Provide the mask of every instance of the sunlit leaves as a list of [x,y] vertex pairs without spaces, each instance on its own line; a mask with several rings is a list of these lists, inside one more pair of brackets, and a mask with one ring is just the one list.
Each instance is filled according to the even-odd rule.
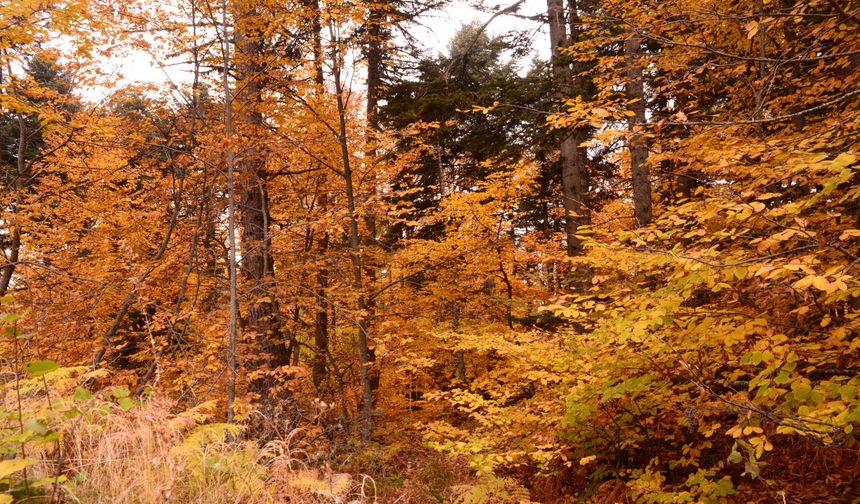
[[25,371],[30,375],[36,377],[40,377],[59,369],[59,364],[50,360],[37,360],[28,362],[24,366]]

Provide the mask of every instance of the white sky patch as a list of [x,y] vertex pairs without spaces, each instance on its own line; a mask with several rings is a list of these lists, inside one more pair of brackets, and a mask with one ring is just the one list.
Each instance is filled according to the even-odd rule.
[[[186,83],[191,80],[190,65],[181,64],[177,61],[164,61],[162,55],[152,54],[142,51],[131,51],[121,57],[113,59],[105,63],[105,70],[115,77],[112,82],[118,87],[135,84],[151,84],[161,87]],[[433,55],[447,52],[448,43],[461,27],[475,21],[484,24],[493,14],[480,11],[472,7],[465,0],[456,0],[443,10],[426,14],[419,20],[419,24],[412,27],[410,33]],[[487,27],[486,31],[489,36],[500,35],[515,30],[524,30],[531,33],[532,53],[546,59],[549,54],[549,42],[545,33],[546,27],[537,22],[510,15],[502,15],[495,18]],[[546,8],[546,3],[542,0],[526,0],[517,12],[521,16],[532,16],[542,13]],[[511,4],[512,1],[500,3],[487,2],[488,6],[502,9]],[[103,92],[92,90],[86,93],[89,98],[102,98]]]
[[[482,24],[491,19],[492,13],[482,12],[470,6],[468,1],[456,0],[450,4],[442,11],[428,14],[420,21],[423,26],[416,27],[412,33],[432,54],[446,53],[448,43],[457,31],[463,26],[475,21]],[[550,52],[549,43],[545,33],[546,27],[537,22],[523,18],[543,13],[546,9],[546,2],[542,0],[526,0],[517,11],[518,16],[501,15],[492,20],[485,30],[489,36],[496,36],[515,30],[524,30],[535,32],[535,36],[531,39],[534,45],[533,50],[542,57],[547,57]],[[487,6],[497,10],[503,9],[512,4],[514,0],[503,2],[488,2]]]

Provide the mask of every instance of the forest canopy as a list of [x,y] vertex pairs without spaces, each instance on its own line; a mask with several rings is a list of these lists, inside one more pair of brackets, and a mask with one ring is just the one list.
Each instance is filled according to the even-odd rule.
[[[447,0],[9,0],[0,4],[0,473],[0,502],[403,502],[425,503],[568,502],[860,502],[858,426],[860,406],[860,7],[854,0],[522,0],[494,5],[476,2],[481,19],[461,26],[444,48],[423,46],[415,32],[455,5]],[[148,54],[166,77],[147,83],[128,82],[109,69]],[[515,20],[517,30],[497,31],[499,20]]]

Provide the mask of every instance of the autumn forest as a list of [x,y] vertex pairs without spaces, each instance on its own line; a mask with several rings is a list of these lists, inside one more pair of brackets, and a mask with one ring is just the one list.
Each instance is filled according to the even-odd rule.
[[[473,19],[450,19],[456,34],[435,46],[416,34],[457,3],[451,0],[2,0],[0,15],[0,503],[491,503],[860,502],[860,131],[860,5],[854,0],[540,0],[472,1]],[[144,54],[155,62],[152,81],[125,80],[115,68]]]

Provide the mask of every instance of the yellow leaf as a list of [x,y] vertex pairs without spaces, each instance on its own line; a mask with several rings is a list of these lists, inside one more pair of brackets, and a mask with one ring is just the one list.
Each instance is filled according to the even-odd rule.
[[11,460],[6,460],[0,461],[0,479],[5,478],[16,472],[20,471],[29,466],[36,463],[36,461],[31,459],[13,459]]
[[819,276],[814,276],[812,279],[812,286],[822,291],[827,291],[830,287],[830,282],[826,278]]
[[590,456],[582,457],[579,461],[579,465],[584,466],[592,462],[596,459],[596,455],[591,455]]
[[850,229],[845,231],[844,231],[840,234],[839,239],[843,241],[853,237],[860,237],[860,230],[856,229]]
[[757,196],[757,200],[765,201],[766,200],[777,198],[783,196],[779,193],[767,193]]
[[747,30],[747,35],[748,39],[752,39],[759,31],[759,23],[755,21],[751,21],[744,26]]
[[814,276],[808,276],[799,280],[792,285],[796,289],[805,289],[809,287],[812,283]]

